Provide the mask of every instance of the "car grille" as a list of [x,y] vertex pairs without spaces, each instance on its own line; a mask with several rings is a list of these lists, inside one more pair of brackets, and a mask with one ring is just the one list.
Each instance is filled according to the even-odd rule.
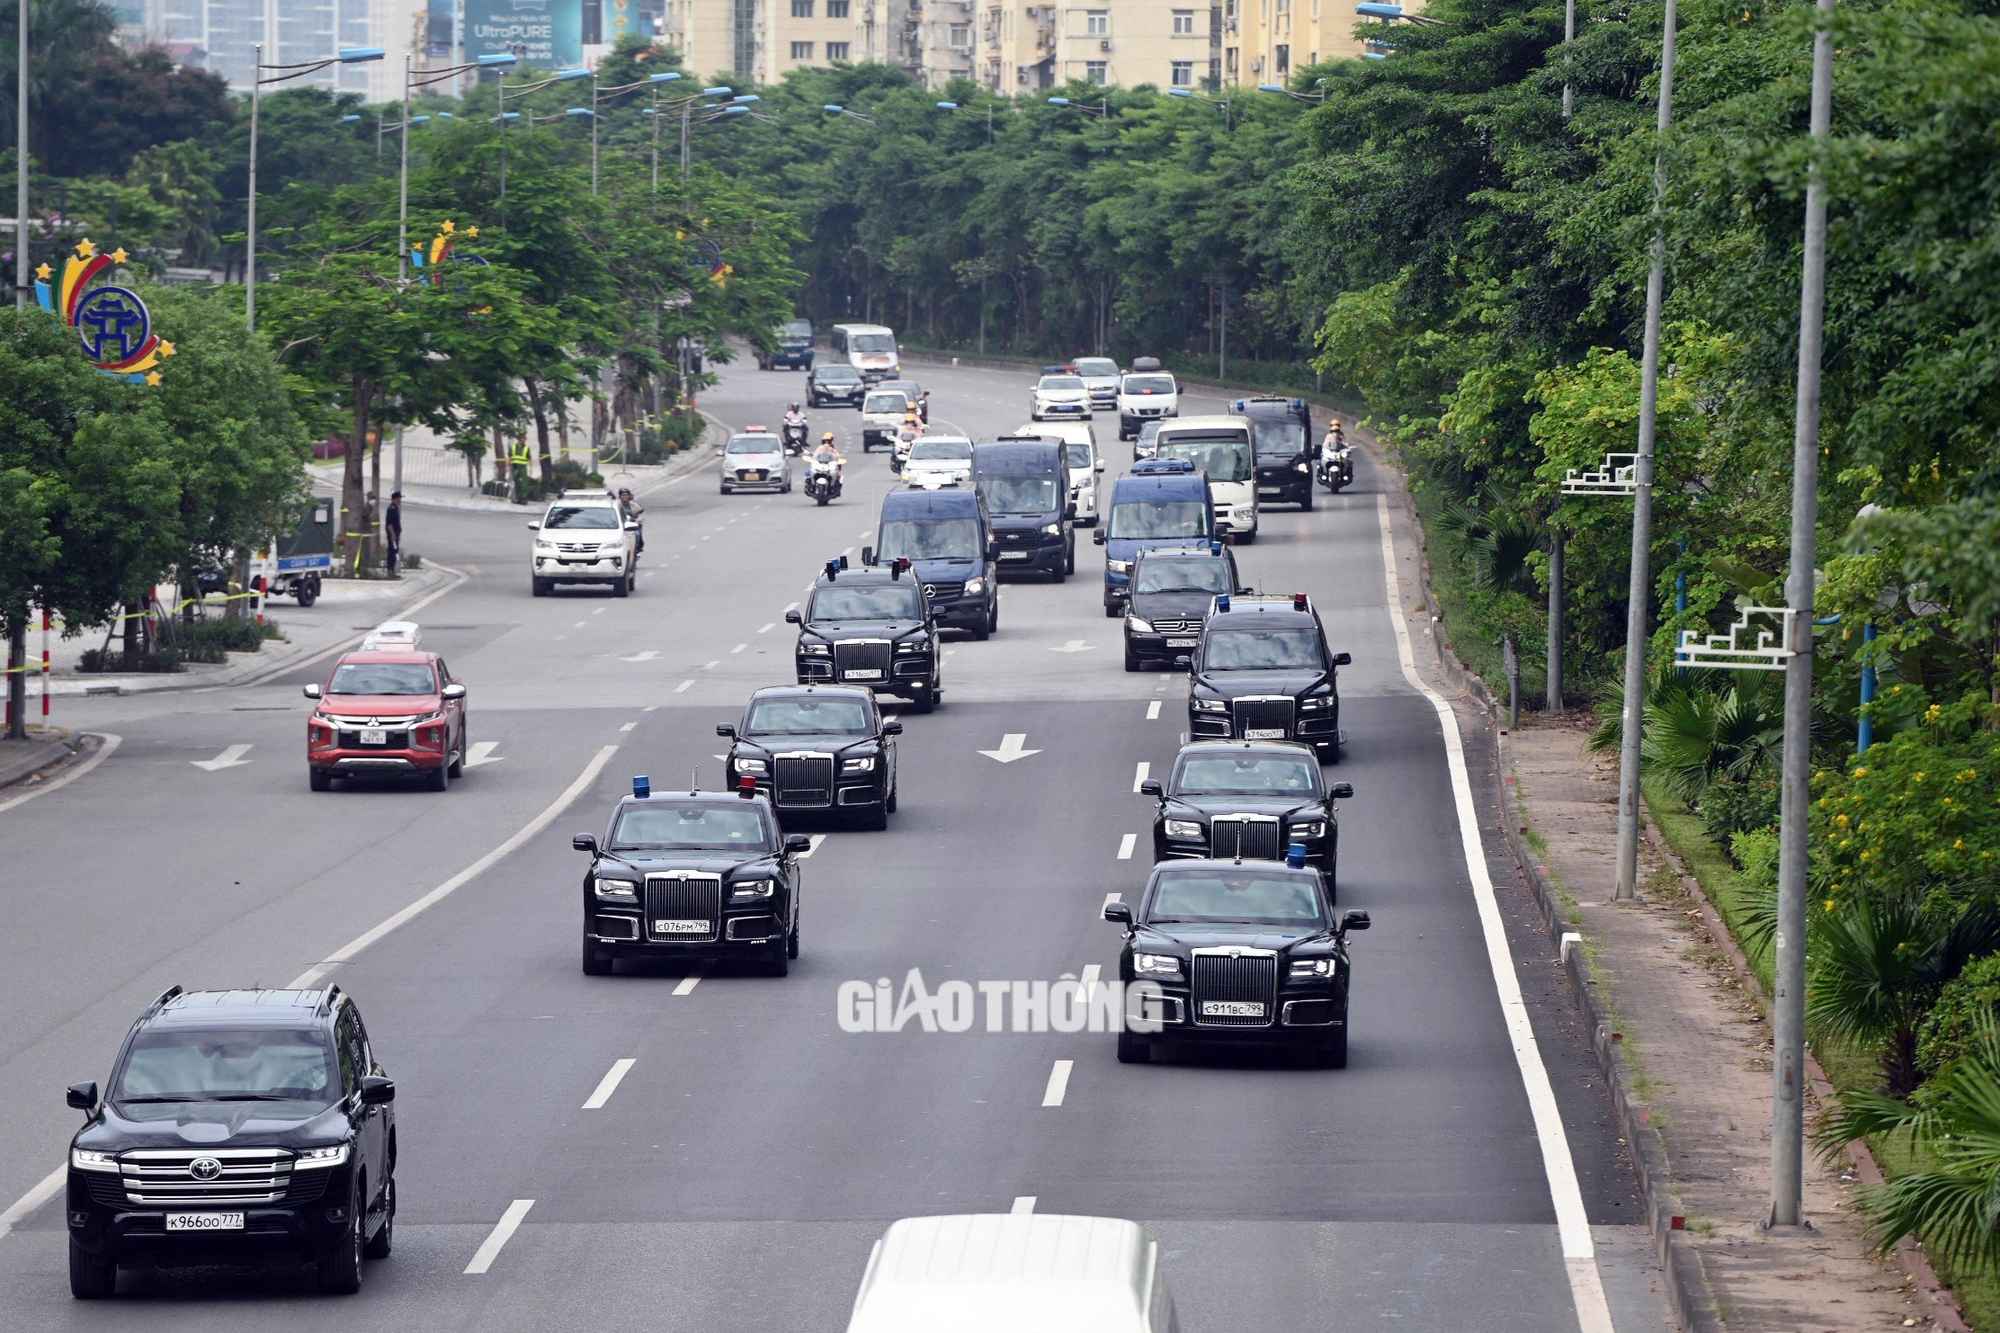
[[[122,1156],[119,1171],[126,1198],[132,1204],[268,1204],[283,1201],[290,1186],[293,1154],[285,1149],[225,1149],[191,1150],[135,1150]],[[204,1179],[195,1173],[195,1164],[210,1162],[220,1167],[213,1178]]]
[[[1213,1027],[1265,1027],[1271,1025],[1275,1001],[1277,958],[1271,955],[1240,957],[1196,952],[1191,961],[1191,996],[1193,1003],[1192,1019],[1195,1025]],[[1213,1001],[1251,1002],[1263,1005],[1262,1017],[1223,1017],[1206,1015],[1203,1010],[1204,1003]]]
[[1211,823],[1211,851],[1215,857],[1242,857],[1248,859],[1276,860],[1281,858],[1282,835],[1278,820],[1272,816],[1240,815],[1217,816]]
[[[834,644],[834,659],[837,678],[842,680],[879,681],[888,679],[892,650],[891,644],[886,641],[867,640],[840,642]],[[864,673],[856,677],[855,672]]]
[[[398,728],[385,729],[385,742],[381,747],[369,746],[364,748],[404,749],[409,747],[408,731]],[[342,728],[338,731],[338,748],[348,749],[363,748],[359,730]]]
[[834,760],[831,756],[821,755],[777,756],[773,762],[774,796],[778,806],[795,808],[823,808],[832,805]]
[[963,596],[964,583],[941,583],[928,583],[924,585],[926,597],[933,602],[953,600]]
[[[720,915],[721,881],[719,876],[703,875],[650,875],[645,880],[646,928],[649,938],[662,941],[696,943],[714,940]],[[706,933],[689,934],[656,932],[653,924],[660,920],[700,920],[709,924]]]
[[1280,730],[1286,737],[1293,733],[1295,722],[1295,701],[1288,699],[1240,699],[1232,702],[1236,736],[1245,736],[1252,730]]
[[1156,633],[1174,635],[1197,633],[1202,629],[1202,621],[1191,619],[1155,619],[1150,621]]

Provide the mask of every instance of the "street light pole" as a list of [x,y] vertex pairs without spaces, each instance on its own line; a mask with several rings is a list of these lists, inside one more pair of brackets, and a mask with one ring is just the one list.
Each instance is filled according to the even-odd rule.
[[246,326],[252,332],[255,328],[257,206],[258,197],[257,172],[262,73],[263,43],[254,44],[252,115],[249,140],[246,255]]
[[1827,212],[1822,156],[1830,130],[1832,66],[1831,22],[1835,0],[1817,0],[1810,110],[1811,155],[1805,207],[1788,597],[1792,654],[1786,666],[1777,931],[1773,1005],[1774,1069],[1772,1227],[1803,1226],[1802,1201],[1805,955],[1811,755],[1814,596]]
[[[29,241],[29,83],[29,0],[17,0],[18,22],[17,53],[17,136],[16,225],[15,264],[17,310],[26,310],[30,288]],[[25,692],[20,703],[13,711],[18,721],[25,706]],[[25,629],[20,634],[20,645],[25,653]],[[10,686],[22,677],[16,673],[10,677]]]
[[1640,760],[1647,657],[1647,602],[1650,592],[1651,513],[1657,419],[1658,377],[1666,247],[1665,202],[1667,178],[1666,137],[1670,127],[1677,24],[1677,0],[1666,0],[1654,176],[1654,233],[1647,289],[1631,547],[1629,596],[1621,745],[1620,786],[1614,900],[1636,899],[1640,801]]
[[683,181],[687,180],[690,170],[690,129],[693,106],[691,102],[684,102],[682,108],[680,154],[680,171]]
[[599,171],[599,140],[598,111],[599,79],[594,71],[591,76],[592,88],[591,113],[591,192],[594,198],[598,193]]
[[398,264],[398,282],[406,281],[408,258],[407,229],[409,138],[411,103],[411,56],[406,52],[402,123],[400,134]]
[[1563,55],[1564,61],[1564,80],[1562,98],[1562,115],[1565,121],[1571,118],[1573,106],[1573,92],[1570,80],[1571,67],[1570,62],[1572,45],[1575,33],[1575,0],[1565,0],[1565,31]]

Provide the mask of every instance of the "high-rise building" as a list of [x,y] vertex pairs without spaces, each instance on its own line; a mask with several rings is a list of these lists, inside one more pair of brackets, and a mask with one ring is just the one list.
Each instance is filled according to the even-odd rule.
[[421,52],[420,35],[426,20],[424,0],[137,0],[129,7],[133,18],[121,29],[129,42],[163,46],[191,64],[220,74],[234,92],[249,93],[255,78],[256,46],[262,42],[265,65],[297,65],[330,58],[342,47],[380,46],[386,52],[383,61],[332,66],[286,84],[360,93],[373,102],[401,97],[404,57],[414,50]]

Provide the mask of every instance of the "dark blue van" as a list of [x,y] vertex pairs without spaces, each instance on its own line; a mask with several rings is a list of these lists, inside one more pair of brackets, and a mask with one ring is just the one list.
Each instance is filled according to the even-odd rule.
[[884,497],[876,545],[863,551],[864,563],[884,564],[899,558],[909,559],[926,593],[937,625],[969,631],[975,639],[985,640],[998,627],[999,615],[995,545],[985,506],[974,489],[898,489]]
[[987,512],[998,554],[998,567],[1003,570],[1046,572],[1058,583],[1075,570],[1074,533],[1067,475],[1061,443],[1036,437],[1003,439],[976,445],[972,451],[971,480]]
[[1215,535],[1214,515],[1207,482],[1189,459],[1144,460],[1134,464],[1130,473],[1115,482],[1105,520],[1094,532],[1094,540],[1107,548],[1103,601],[1106,616],[1122,615],[1129,596],[1130,571],[1137,551],[1152,547],[1206,546]]

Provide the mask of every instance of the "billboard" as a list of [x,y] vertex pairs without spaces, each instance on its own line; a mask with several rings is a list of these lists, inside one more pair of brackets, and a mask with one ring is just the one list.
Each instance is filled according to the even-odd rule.
[[582,64],[582,0],[465,0],[464,11],[465,60],[471,61],[485,55],[514,52],[522,65],[551,70],[574,68]]

